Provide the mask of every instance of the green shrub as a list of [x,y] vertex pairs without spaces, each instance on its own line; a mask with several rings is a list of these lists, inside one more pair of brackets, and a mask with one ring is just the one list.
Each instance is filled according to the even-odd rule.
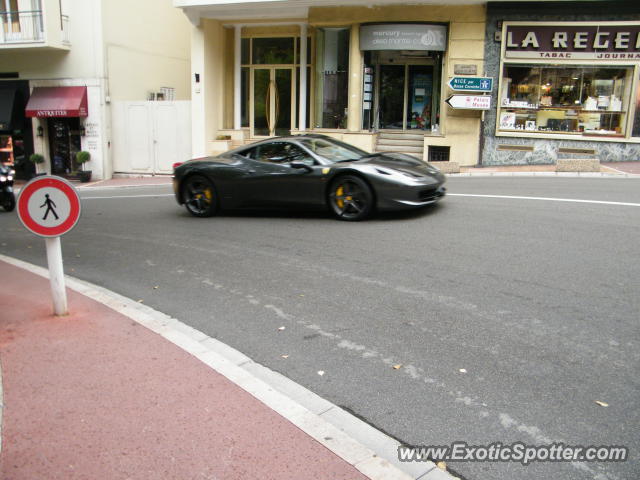
[[89,152],[85,151],[78,151],[76,155],[76,162],[81,165],[89,161],[91,156]]
[[29,160],[35,164],[41,164],[45,162],[45,159],[43,155],[36,153],[34,153],[29,156]]

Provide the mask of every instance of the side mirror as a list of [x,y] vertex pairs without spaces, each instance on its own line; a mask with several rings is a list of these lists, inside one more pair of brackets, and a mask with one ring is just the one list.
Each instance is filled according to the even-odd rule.
[[311,166],[304,162],[300,161],[291,161],[290,164],[291,168],[299,169],[303,169],[308,172],[312,172],[314,170]]

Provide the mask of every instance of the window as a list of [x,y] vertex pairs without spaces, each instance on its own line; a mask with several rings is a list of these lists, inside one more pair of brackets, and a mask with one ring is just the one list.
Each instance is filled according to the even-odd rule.
[[307,148],[316,154],[326,159],[334,162],[341,161],[350,161],[359,159],[367,155],[367,153],[355,147],[340,141],[332,139],[314,138],[303,138],[298,140]]
[[626,129],[627,117],[629,110],[633,68],[629,67],[620,67],[542,66],[504,65],[498,120],[498,127],[500,132],[524,132],[538,134],[558,134],[594,137],[600,136],[615,137],[623,137],[627,135]]
[[349,63],[349,48],[350,30],[346,28],[318,28],[316,38],[316,64],[315,77],[316,101],[314,127],[319,128],[346,128],[348,97]]
[[252,64],[294,64],[294,37],[284,37],[282,38],[252,38]]
[[247,151],[243,152],[244,156],[260,161],[270,163],[289,163],[294,161],[303,162],[309,165],[315,164],[315,160],[310,155],[297,145],[285,142],[276,142],[257,146]]

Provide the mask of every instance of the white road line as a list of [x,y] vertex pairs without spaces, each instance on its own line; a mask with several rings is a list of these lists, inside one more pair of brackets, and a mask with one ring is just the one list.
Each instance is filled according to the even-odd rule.
[[[447,196],[472,197],[487,198],[497,198],[523,200],[551,201],[560,202],[598,204],[608,205],[625,206],[640,207],[640,203],[605,201],[578,199],[574,199],[547,197],[520,196],[498,195],[474,194],[452,193],[447,193]],[[172,194],[148,194],[146,195],[99,196],[81,197],[82,200],[103,199],[127,199],[134,198],[157,197],[172,197],[176,195]]]
[[154,197],[163,197],[176,196],[173,194],[148,194],[146,195],[138,195],[106,196],[93,196],[81,197],[82,200],[99,199],[108,199],[131,198]]
[[639,203],[604,201],[577,199],[558,198],[548,197],[517,196],[499,195],[471,194],[465,194],[447,193],[447,196],[474,197],[487,198],[497,198],[512,199],[527,200],[550,201],[562,202],[577,203],[600,204],[608,205],[627,206],[640,207],[640,203]]

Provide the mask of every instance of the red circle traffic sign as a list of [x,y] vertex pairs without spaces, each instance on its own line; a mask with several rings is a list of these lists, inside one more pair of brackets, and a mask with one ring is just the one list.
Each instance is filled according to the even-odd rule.
[[80,198],[75,188],[65,179],[55,176],[39,176],[27,183],[20,192],[17,202],[17,213],[23,225],[34,234],[44,237],[58,237],[70,231],[77,223],[81,214]]

